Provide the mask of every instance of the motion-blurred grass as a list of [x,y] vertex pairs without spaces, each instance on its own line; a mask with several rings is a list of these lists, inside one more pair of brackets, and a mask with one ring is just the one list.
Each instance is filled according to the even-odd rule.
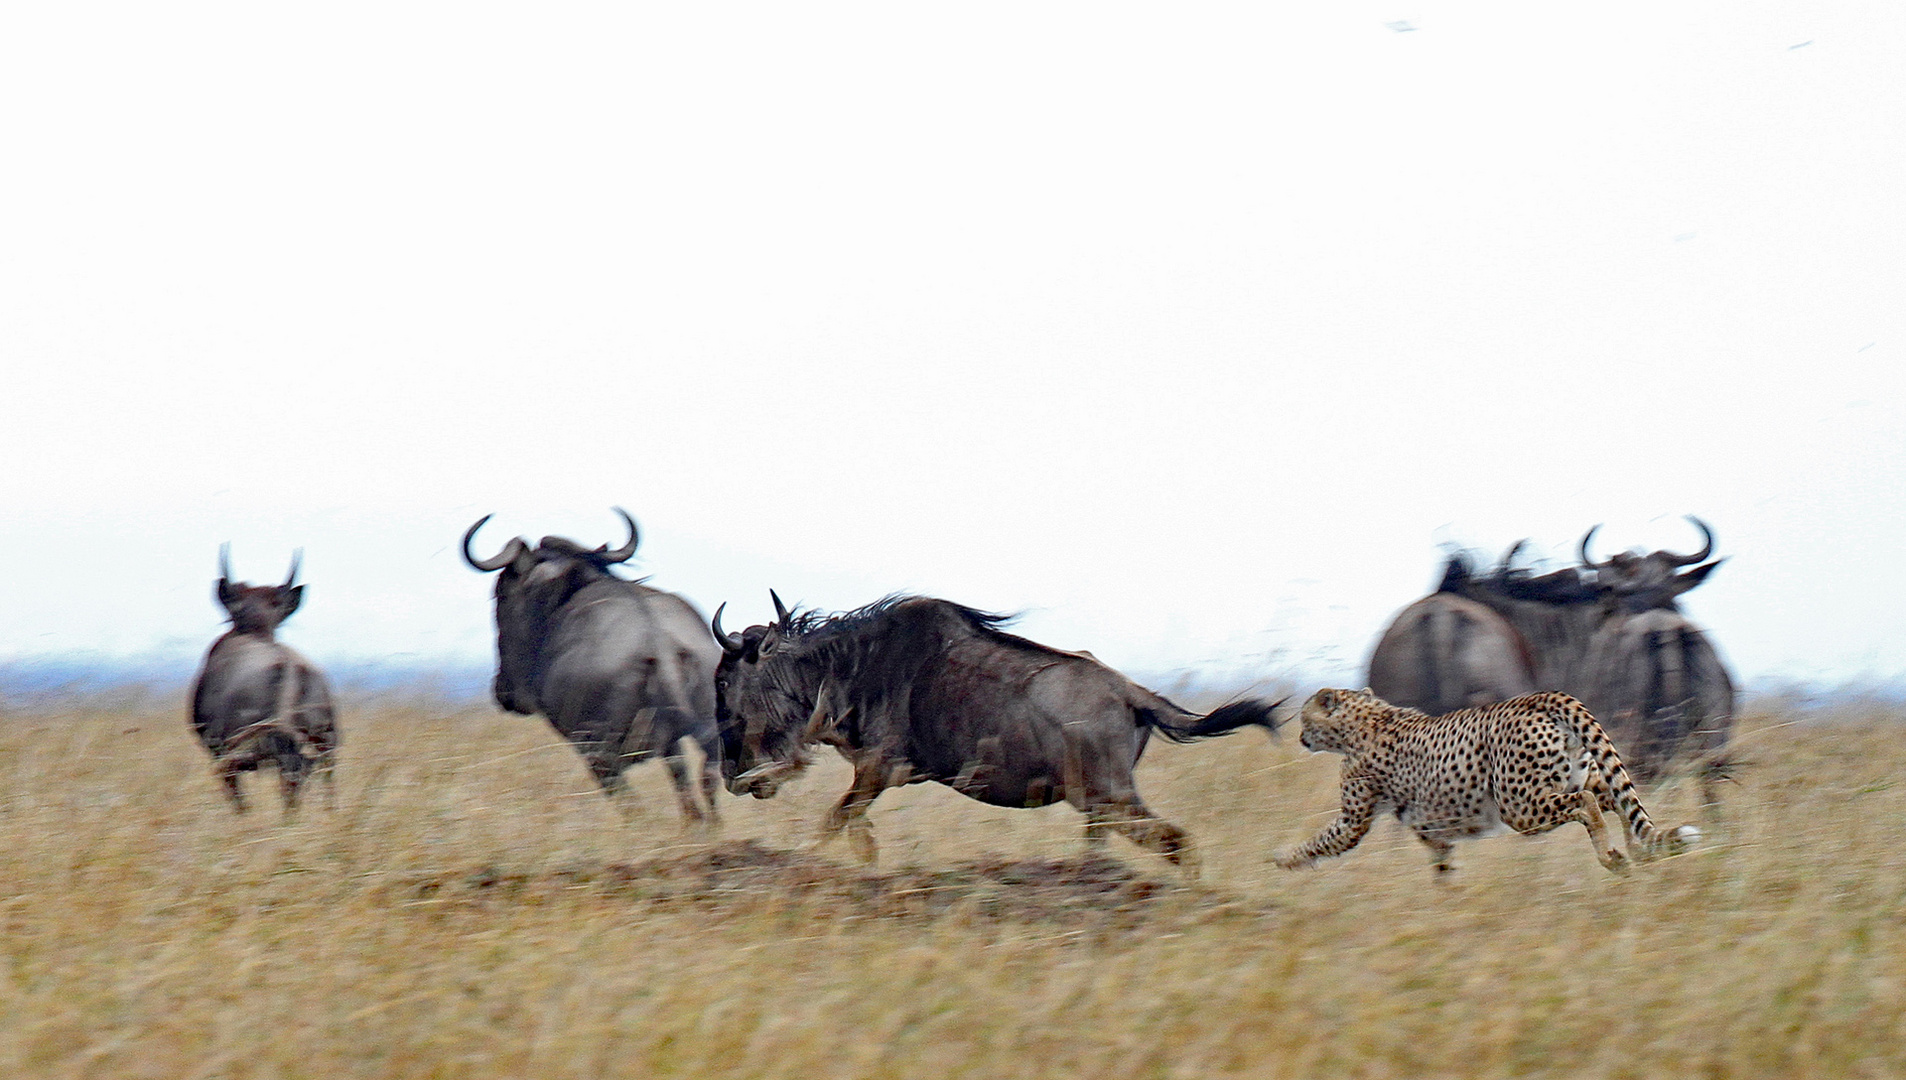
[[[1801,724],[1778,710],[1749,715],[1741,754],[1754,760],[1704,849],[1616,879],[1599,868],[1581,829],[1464,845],[1455,888],[1435,887],[1421,846],[1391,823],[1345,857],[1300,874],[1270,867],[1269,852],[1318,828],[1334,810],[1336,762],[1251,733],[1188,748],[1154,744],[1138,774],[1149,803],[1200,841],[1206,870],[1196,886],[1116,839],[1109,860],[1085,862],[1073,811],[995,811],[932,785],[886,794],[872,814],[883,857],[875,871],[853,866],[845,844],[803,853],[824,807],[846,787],[845,766],[830,762],[772,802],[724,798],[725,829],[714,841],[682,830],[660,766],[639,766],[621,812],[595,793],[574,755],[537,720],[388,699],[347,712],[338,805],[282,821],[270,776],[250,779],[258,811],[239,819],[222,802],[179,708],[142,706],[0,717],[0,1077],[572,1077],[670,1075],[823,1077],[1906,1076],[1906,756],[1896,718],[1875,712]],[[1689,820],[1690,791],[1670,784],[1649,800],[1660,821]]]

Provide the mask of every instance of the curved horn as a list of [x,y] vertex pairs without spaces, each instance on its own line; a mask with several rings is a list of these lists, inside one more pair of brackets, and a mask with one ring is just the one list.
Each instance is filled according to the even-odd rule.
[[461,542],[461,552],[464,559],[469,566],[481,572],[495,572],[510,564],[527,550],[527,546],[519,536],[512,539],[499,554],[486,560],[480,560],[473,555],[470,545],[475,533],[494,515],[485,515],[466,530]]
[[288,574],[282,588],[289,589],[295,584],[301,563],[302,555],[302,547],[294,550]]
[[1593,537],[1600,527],[1599,522],[1584,534],[1578,548],[1578,553],[1581,564],[1585,567],[1593,567],[1595,563],[1590,554],[1589,548]]
[[743,648],[743,641],[740,635],[723,632],[721,624],[722,613],[725,609],[725,601],[718,608],[711,620],[711,627],[714,637],[728,654],[739,654]]
[[1500,576],[1508,573],[1517,555],[1528,542],[1527,538],[1517,540],[1506,552],[1498,565],[1496,573]]
[[790,620],[790,612],[772,588],[770,594],[777,616],[777,623],[781,628],[786,629]]
[[1701,562],[1712,554],[1715,539],[1711,530],[1701,519],[1689,514],[1685,518],[1701,531],[1705,544],[1698,553],[1686,556],[1668,554],[1669,561],[1678,566],[1686,566]]
[[233,576],[229,566],[229,542],[221,543],[219,554],[219,571],[221,579],[229,581]]
[[628,529],[628,538],[624,546],[611,550],[602,550],[597,557],[604,564],[624,563],[633,556],[638,544],[639,536],[636,524],[630,515],[620,507],[613,507],[614,512],[622,518]]

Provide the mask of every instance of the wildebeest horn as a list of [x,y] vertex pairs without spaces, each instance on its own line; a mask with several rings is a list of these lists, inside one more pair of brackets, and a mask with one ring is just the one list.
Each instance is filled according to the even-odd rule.
[[302,548],[294,549],[287,578],[281,588],[289,589],[294,585],[301,565]]
[[480,560],[473,555],[470,544],[475,534],[493,515],[485,515],[468,528],[462,539],[461,552],[466,563],[474,569],[483,572],[495,572],[509,565],[528,550],[527,546],[520,537],[514,537],[498,555],[486,560]]
[[1510,570],[1515,558],[1528,541],[1526,537],[1515,542],[1504,554],[1496,570],[1499,575],[1505,574]]
[[624,546],[611,550],[602,549],[597,557],[602,563],[609,564],[626,562],[632,557],[637,547],[639,536],[636,524],[628,512],[619,507],[613,507],[614,512],[620,516],[628,527],[628,538]]
[[714,637],[728,654],[739,654],[743,648],[742,638],[738,635],[724,632],[721,625],[722,614],[725,609],[725,601],[717,609],[711,621],[711,627]]
[[219,555],[219,572],[221,578],[228,581],[232,579],[232,575],[229,565],[229,542],[221,543]]
[[1595,565],[1589,551],[1590,545],[1593,537],[1600,527],[1599,523],[1586,532],[1579,545],[1578,552],[1581,564],[1587,568]]
[[789,623],[790,617],[789,611],[772,588],[770,594],[777,616],[777,623],[781,628],[786,629]]
[[1688,514],[1685,518],[1701,531],[1704,539],[1704,545],[1698,553],[1686,556],[1668,554],[1668,557],[1673,564],[1679,566],[1686,566],[1701,562],[1711,555],[1714,544],[1714,537],[1710,528],[1700,519]]

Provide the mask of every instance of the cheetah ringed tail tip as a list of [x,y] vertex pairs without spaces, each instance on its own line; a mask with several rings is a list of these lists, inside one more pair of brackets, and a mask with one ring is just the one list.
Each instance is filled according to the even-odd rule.
[[1668,847],[1671,852],[1679,852],[1689,850],[1700,844],[1703,838],[1701,830],[1693,825],[1681,825],[1669,831],[1668,836]]

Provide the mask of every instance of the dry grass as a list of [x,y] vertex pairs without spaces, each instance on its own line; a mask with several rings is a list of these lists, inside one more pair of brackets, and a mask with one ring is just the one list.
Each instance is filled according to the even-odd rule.
[[[1754,759],[1713,845],[1619,879],[1600,870],[1581,830],[1463,846],[1459,887],[1435,888],[1419,845],[1388,824],[1351,855],[1302,874],[1272,869],[1268,853],[1319,826],[1333,807],[1335,763],[1250,734],[1189,748],[1155,745],[1139,775],[1150,802],[1201,841],[1207,868],[1198,886],[1115,840],[1112,860],[1085,863],[1070,810],[994,811],[932,786],[887,795],[873,814],[884,857],[878,872],[851,867],[845,846],[797,854],[846,776],[836,763],[771,802],[725,800],[726,831],[711,845],[681,831],[659,766],[638,768],[626,821],[591,790],[573,755],[533,720],[391,707],[349,713],[339,807],[282,823],[270,787],[251,780],[263,811],[239,820],[226,809],[179,712],[12,716],[0,720],[0,1077],[1094,1076],[1906,1076],[1906,751],[1889,717],[1779,727],[1781,716],[1752,716]],[[1672,787],[1654,795],[1658,819],[1686,820],[1689,793]]]

